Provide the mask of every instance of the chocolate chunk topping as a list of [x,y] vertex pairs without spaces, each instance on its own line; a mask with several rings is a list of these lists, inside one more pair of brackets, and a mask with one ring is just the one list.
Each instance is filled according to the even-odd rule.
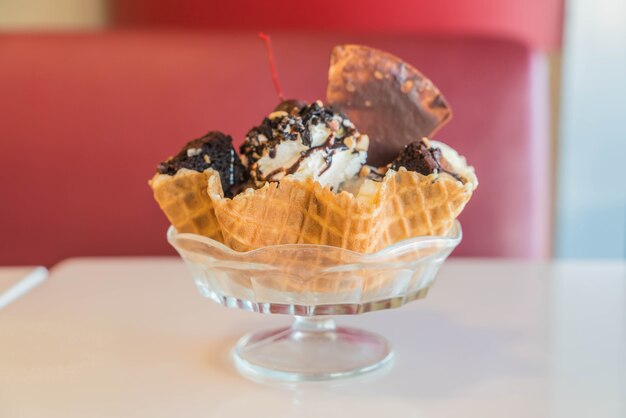
[[[307,127],[310,125],[316,125],[321,123],[328,124],[336,113],[333,108],[320,106],[318,102],[315,102],[301,109],[300,114],[304,126]],[[310,129],[306,129],[303,133],[302,141],[304,145],[309,146],[311,145]]]
[[[303,102],[295,100],[287,100],[278,105],[274,112],[263,120],[261,124],[251,129],[246,136],[246,140],[242,145],[240,149],[241,154],[246,156],[250,169],[255,173],[257,178],[271,179],[276,173],[266,173],[262,175],[255,166],[256,161],[263,157],[265,149],[270,158],[275,158],[277,145],[284,141],[295,141],[300,139],[305,146],[311,147],[312,143],[310,126],[324,124],[333,132],[322,146],[318,146],[304,151],[300,159],[291,167],[276,171],[291,174],[297,170],[301,162],[315,150],[322,148],[348,148],[342,141],[348,137],[358,135],[356,128],[344,115],[340,115],[345,123],[340,124],[333,117],[338,114],[333,108],[325,106],[320,102],[314,102],[308,105]],[[330,165],[331,158],[327,158],[327,164]],[[282,114],[275,114],[278,112],[286,112]]]
[[298,114],[303,107],[307,106],[307,103],[303,101],[295,99],[289,99],[284,101],[277,105],[274,111],[284,111],[290,114]]
[[448,170],[443,167],[442,154],[440,148],[429,147],[424,140],[419,140],[411,143],[402,150],[400,154],[391,164],[391,168],[396,171],[403,167],[410,171],[414,171],[426,176],[438,172],[446,172],[461,182],[462,180],[459,175]]
[[246,134],[246,139],[240,148],[241,154],[246,156],[249,163],[256,161],[262,157],[265,149],[269,151],[271,158],[275,157],[275,147],[283,140],[290,140],[295,141],[302,137],[306,129],[299,115],[299,111],[292,114],[288,114],[283,110],[277,110],[285,113],[281,116],[271,118],[265,117],[260,125],[253,128]]
[[397,57],[379,50],[359,45],[343,45],[333,48],[328,77],[327,102],[347,114],[359,129],[370,137],[370,149],[368,155],[368,164],[379,166],[386,164],[400,152],[404,146],[416,138],[429,137],[451,118],[452,113],[446,101],[435,85],[418,70]]
[[219,172],[223,190],[226,197],[232,197],[238,185],[247,182],[248,174],[239,157],[233,148],[231,136],[213,130],[201,138],[193,140],[186,144],[177,155],[160,164],[157,168],[157,172],[161,174],[174,175],[179,170],[183,168],[202,172],[210,167]]

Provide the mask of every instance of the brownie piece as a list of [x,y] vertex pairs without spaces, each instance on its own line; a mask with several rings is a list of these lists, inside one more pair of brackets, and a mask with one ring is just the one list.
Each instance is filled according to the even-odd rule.
[[183,168],[202,172],[210,167],[219,172],[223,190],[226,197],[232,197],[238,186],[248,181],[248,173],[232,145],[232,137],[218,131],[211,131],[204,136],[188,142],[177,155],[159,164],[156,171],[161,174],[173,175],[179,170]]
[[398,156],[391,164],[391,168],[396,171],[401,167],[405,168],[409,171],[414,171],[426,176],[436,172],[446,172],[458,180],[462,180],[459,175],[447,169],[442,158],[442,154],[440,148],[432,147],[423,139],[411,143],[405,146],[405,147]]

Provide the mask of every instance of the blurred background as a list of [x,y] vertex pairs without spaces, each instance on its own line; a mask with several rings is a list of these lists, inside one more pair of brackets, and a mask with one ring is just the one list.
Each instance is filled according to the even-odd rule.
[[444,92],[454,111],[454,119],[436,135],[458,149],[476,168],[481,185],[461,217],[465,236],[456,256],[527,258],[626,258],[626,188],[622,181],[626,146],[626,132],[620,124],[626,119],[626,3],[622,0],[452,0],[344,1],[322,0],[301,5],[285,0],[227,2],[143,0],[0,0],[0,203],[0,265],[35,264],[51,265],[70,256],[173,254],[165,240],[166,220],[153,200],[147,183],[157,164],[191,140],[213,129],[232,134],[236,144],[276,103],[264,48],[256,35],[260,29],[272,35],[278,71],[286,96],[308,100],[324,99],[329,52],[337,43],[363,43],[392,52],[421,69]]

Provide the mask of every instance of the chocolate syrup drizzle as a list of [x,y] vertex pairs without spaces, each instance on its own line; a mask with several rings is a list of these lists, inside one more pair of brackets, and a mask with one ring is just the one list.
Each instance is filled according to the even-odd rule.
[[325,167],[317,174],[320,176],[330,168],[334,154],[331,150],[349,149],[343,142],[334,142],[335,137],[334,133],[331,133],[323,144],[315,147],[310,148],[302,152],[298,160],[286,169],[282,167],[274,170],[265,176],[265,181],[274,181],[273,176],[283,172],[287,175],[293,174],[297,172],[302,162],[316,151],[324,150],[328,153],[325,157]]
[[[266,148],[270,158],[275,158],[277,153],[277,146],[283,141],[300,139],[305,146],[311,146],[312,142],[311,133],[308,127],[324,123],[327,127],[337,114],[344,120],[348,118],[329,107],[325,107],[318,102],[307,105],[301,102],[289,100],[278,105],[277,110],[288,112],[286,115],[270,119],[266,117],[260,125],[251,129],[248,133],[245,141],[240,150],[248,159],[249,166],[254,172],[257,179],[264,181],[275,181],[274,177],[280,173],[295,174],[303,161],[316,151],[325,150],[327,154],[325,158],[325,167],[320,171],[319,176],[327,171],[332,164],[333,150],[348,149],[342,140],[350,136],[357,136],[358,132],[353,124],[339,126],[338,130],[343,130],[341,137],[337,136],[336,132],[332,131],[323,144],[303,151],[297,161],[287,168],[280,167],[265,175],[259,169],[257,162],[263,155]],[[258,140],[262,134],[267,140],[262,141]]]

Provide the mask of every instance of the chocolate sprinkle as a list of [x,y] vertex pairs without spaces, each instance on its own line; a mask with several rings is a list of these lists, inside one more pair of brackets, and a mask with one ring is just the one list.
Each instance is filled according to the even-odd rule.
[[[286,111],[286,114],[263,118],[262,124],[251,129],[246,136],[245,140],[240,149],[241,154],[246,156],[249,165],[257,178],[271,181],[273,176],[281,173],[292,174],[299,168],[300,163],[314,151],[324,148],[348,148],[343,142],[343,138],[359,135],[353,124],[348,123],[335,126],[337,133],[330,127],[335,119],[333,119],[338,113],[331,107],[324,106],[319,102],[314,102],[308,105],[303,102],[295,100],[287,100],[278,105],[274,112]],[[311,147],[312,141],[309,126],[324,124],[333,132],[323,145],[306,150],[292,167],[278,169],[264,175],[259,170],[255,163],[262,158],[266,149],[270,158],[275,158],[277,146],[283,141],[300,139],[305,146]],[[348,119],[344,115],[339,114],[344,120]],[[327,164],[331,163],[331,158],[327,158]]]

